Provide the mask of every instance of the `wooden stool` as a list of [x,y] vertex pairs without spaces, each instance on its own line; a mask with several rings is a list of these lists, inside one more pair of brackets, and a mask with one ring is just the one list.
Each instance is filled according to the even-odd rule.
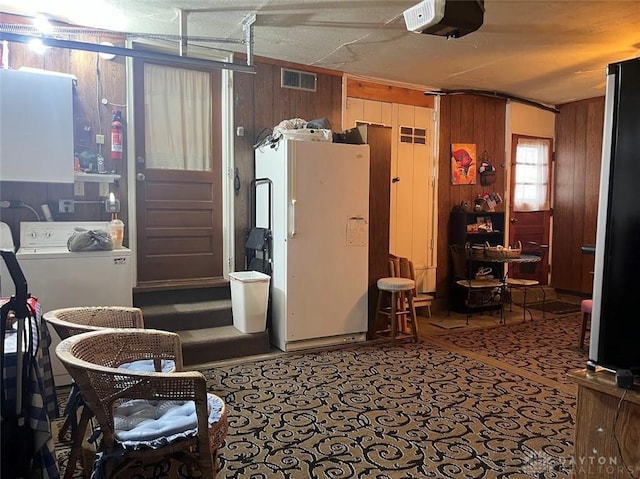
[[581,306],[582,318],[580,335],[579,342],[579,348],[581,349],[584,347],[585,333],[591,329],[586,327],[591,318],[592,309],[593,305],[593,301],[589,299],[581,301]]
[[[408,337],[413,337],[414,341],[418,342],[418,329],[414,303],[413,302],[413,291],[415,287],[415,282],[409,278],[391,277],[381,278],[377,281],[377,286],[379,291],[378,295],[376,311],[376,325],[379,316],[382,315],[389,318],[390,328],[390,338],[394,341],[397,339]],[[406,317],[412,328],[412,335],[403,334],[398,326],[399,319]],[[390,307],[382,306],[384,293],[390,293]],[[409,304],[405,304],[405,295]],[[375,331],[377,335],[384,331]]]

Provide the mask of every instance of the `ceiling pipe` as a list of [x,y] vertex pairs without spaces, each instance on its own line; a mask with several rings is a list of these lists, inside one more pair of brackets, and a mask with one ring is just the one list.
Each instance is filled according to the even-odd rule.
[[0,32],[0,41],[7,41],[15,43],[28,43],[32,40],[36,39],[40,39],[45,46],[95,52],[99,53],[101,52],[113,54],[117,56],[124,56],[162,62],[170,62],[187,67],[192,67],[224,69],[245,73],[256,73],[255,66],[249,64],[245,65],[191,57],[181,56],[161,52],[145,50],[137,50],[129,48],[111,46],[68,40],[62,40],[41,36],[35,36]]
[[439,96],[452,95],[460,95],[462,94],[484,96],[514,101],[555,113],[560,113],[557,108],[536,101],[523,98],[500,92],[487,90],[461,89],[456,90],[442,90],[424,91],[425,95]]

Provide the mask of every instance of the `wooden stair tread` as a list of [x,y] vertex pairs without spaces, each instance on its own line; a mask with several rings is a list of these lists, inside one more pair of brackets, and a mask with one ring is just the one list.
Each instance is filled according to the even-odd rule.
[[176,332],[180,337],[183,347],[195,344],[200,344],[204,343],[209,344],[220,341],[231,339],[245,338],[248,340],[262,335],[265,332],[253,333],[243,333],[233,326],[218,326],[218,327],[195,329],[191,330],[181,330]]
[[232,305],[230,299],[224,299],[220,300],[202,301],[186,303],[180,303],[165,305],[157,305],[143,306],[142,308],[145,316],[151,315],[177,313],[183,313],[187,314],[197,312],[209,311],[210,310],[216,311],[230,309]]

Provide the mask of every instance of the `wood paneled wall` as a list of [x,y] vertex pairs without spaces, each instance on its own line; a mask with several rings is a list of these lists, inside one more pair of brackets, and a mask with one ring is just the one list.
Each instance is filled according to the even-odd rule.
[[[111,161],[109,148],[112,108],[126,112],[125,101],[124,58],[118,57],[112,61],[99,60],[97,53],[55,48],[49,48],[41,55],[31,52],[26,44],[9,43],[9,66],[15,70],[23,66],[76,75],[77,85],[74,89],[74,144],[78,147],[88,147],[95,149],[95,134],[105,134],[105,143],[102,150],[107,170],[121,175],[122,179],[109,186],[121,203],[121,219],[128,224],[127,212],[128,196],[126,178],[127,174],[126,161]],[[0,181],[0,200],[18,200],[34,208],[42,215],[40,208],[42,204],[48,204],[55,219],[63,221],[108,221],[111,215],[105,212],[104,197],[99,197],[99,183],[84,183],[84,196],[74,196],[74,184],[27,182],[12,182]],[[23,221],[37,221],[34,213],[23,207],[0,210],[0,219],[10,225],[16,246],[19,239],[19,224]],[[71,214],[58,214],[58,199],[76,199],[75,212]],[[3,15],[1,21],[9,23],[19,23],[19,17]],[[102,40],[98,37],[86,37],[78,40],[97,42]],[[100,102],[104,97],[110,103],[105,106]],[[80,203],[84,201],[93,201],[96,203]],[[73,165],[73,158],[69,158],[69,163]],[[128,231],[125,227],[125,237]]]
[[[497,192],[502,196],[505,190],[505,134],[506,100],[468,95],[441,96],[440,111],[438,171],[438,230],[436,290],[437,296],[448,295],[449,255],[448,225],[451,208],[467,200],[472,206],[476,196],[485,192]],[[475,143],[478,157],[485,151],[496,168],[496,182],[490,186],[481,186],[479,176],[476,185],[451,185],[451,143]],[[496,211],[504,211],[504,202],[496,207]]]
[[[238,73],[234,75],[234,128],[244,127],[244,135],[235,137],[235,166],[239,184],[235,206],[236,270],[244,268],[244,239],[250,225],[249,186],[254,176],[253,144],[282,120],[299,117],[308,120],[327,117],[336,131],[341,131],[342,81],[340,72],[330,72],[261,58],[256,64],[257,75]],[[591,293],[593,257],[579,253],[581,244],[594,244],[604,108],[604,98],[595,98],[561,106],[557,121],[552,278],[552,286],[562,290]],[[505,192],[505,100],[469,95],[441,96],[439,142],[437,295],[446,295],[448,290],[448,222],[450,209],[464,201],[473,202],[476,195],[486,191]],[[50,48],[43,56],[32,54],[24,45],[10,44],[10,64],[12,68],[27,66],[75,74],[78,80],[74,107],[76,142],[92,144],[96,133],[103,132],[109,139],[112,106],[99,103],[102,98],[119,105],[124,105],[126,96],[124,59],[119,57],[112,61],[98,60],[96,53]],[[450,143],[476,143],[478,156],[486,150],[497,169],[497,180],[490,188],[477,185],[452,186],[450,180]],[[21,200],[39,210],[41,204],[50,203],[55,214],[58,198],[74,198],[73,185],[0,181],[0,200]],[[385,94],[402,96],[399,102],[433,102],[433,98],[392,87],[373,87],[368,83],[350,79],[351,90],[360,90],[363,96],[384,100]],[[283,65],[318,74],[317,92],[280,88],[280,69]],[[126,162],[112,162],[104,150],[108,168],[123,176],[113,187],[121,201],[122,215],[125,224],[128,198]],[[10,224],[17,243],[20,221],[34,221],[33,213],[23,208],[0,210],[0,219]],[[99,218],[108,220],[101,204],[76,204],[76,213],[58,219],[79,221]],[[85,196],[76,200],[99,200],[97,183],[85,183]],[[0,19],[7,23],[17,23],[16,18],[3,15]],[[82,40],[94,42],[101,39],[88,37]],[[96,78],[96,66],[101,72]]]
[[[245,254],[244,245],[247,229],[251,227],[250,183],[254,176],[254,152],[253,145],[268,135],[272,128],[285,119],[301,118],[308,121],[321,118],[329,119],[334,131],[341,131],[341,113],[342,103],[341,96],[342,80],[338,72],[332,74],[276,61],[269,63],[265,60],[255,61],[256,75],[234,74],[234,128],[244,127],[244,138],[236,137],[235,148],[235,159],[240,189],[236,195],[235,210],[236,269],[245,269]],[[317,92],[282,88],[280,79],[282,65],[304,71],[317,72]]]
[[555,289],[582,293],[590,295],[592,291],[594,256],[582,254],[580,247],[585,244],[595,244],[604,116],[604,96],[560,106],[556,121],[556,150],[554,192],[553,236],[551,284]]
[[[235,212],[236,270],[245,269],[245,236],[251,225],[249,202],[250,181],[254,178],[254,142],[283,120],[299,117],[308,120],[327,118],[335,131],[341,131],[342,81],[341,72],[333,72],[265,59],[255,62],[257,74],[234,73],[234,132],[239,126],[244,129],[243,135],[236,134],[234,141],[235,167],[239,188],[236,193]],[[125,58],[119,57],[112,61],[99,60],[96,53],[61,49],[48,49],[43,56],[32,53],[25,44],[9,44],[9,62],[12,69],[26,66],[73,74],[79,79],[74,93],[75,143],[95,148],[95,134],[105,134],[106,140],[104,154],[107,167],[123,177],[111,187],[121,202],[121,219],[128,224],[127,211],[128,198],[126,161],[113,162],[109,158],[109,140],[112,108],[125,111],[126,91]],[[0,177],[0,200],[20,200],[40,211],[40,204],[49,203],[55,218],[62,221],[110,220],[102,204],[78,203],[74,214],[57,215],[57,203],[59,199],[73,198],[78,201],[100,201],[98,183],[85,183],[85,196],[75,197],[73,184],[17,182],[2,182]],[[317,73],[317,92],[280,88],[281,66]],[[9,224],[14,236],[14,242],[18,245],[20,221],[36,221],[35,214],[24,208],[0,210],[0,219]],[[0,20],[6,23],[20,23],[21,17],[0,15]],[[81,41],[100,42],[101,38],[88,36]],[[120,106],[102,105],[102,98]],[[240,55],[237,62],[244,62]]]

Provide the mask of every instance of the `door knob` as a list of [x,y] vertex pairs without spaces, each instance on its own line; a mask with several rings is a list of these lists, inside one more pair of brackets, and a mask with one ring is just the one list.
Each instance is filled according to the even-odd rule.
[[510,223],[514,224],[515,223],[518,221],[516,218],[510,218]]
[[144,181],[146,178],[146,176],[142,173],[137,173],[136,176],[137,181]]
[[394,177],[392,180],[393,183],[396,183],[400,181],[400,177]]

